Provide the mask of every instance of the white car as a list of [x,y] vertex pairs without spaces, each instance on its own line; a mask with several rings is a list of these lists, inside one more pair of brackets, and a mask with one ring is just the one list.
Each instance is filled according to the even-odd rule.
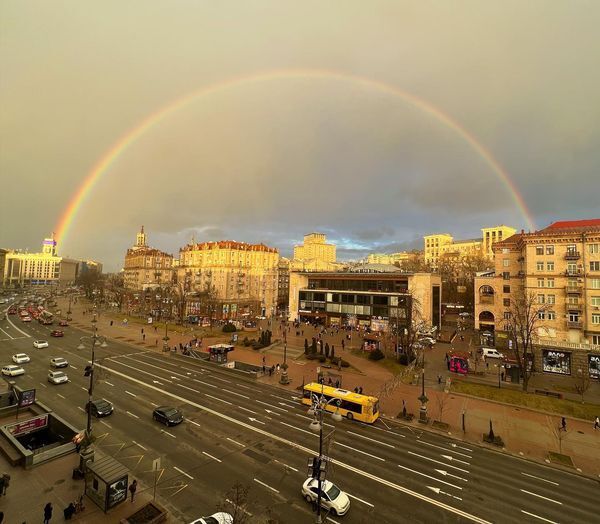
[[[335,515],[344,515],[349,511],[350,505],[350,500],[347,494],[340,490],[336,485],[326,480],[321,482],[321,506],[330,511]],[[302,484],[302,495],[308,502],[312,503],[318,501],[318,480],[311,477]]]
[[437,341],[436,340],[435,338],[431,337],[423,337],[419,339],[419,341],[420,343],[428,345],[435,345]]
[[33,342],[33,346],[36,348],[44,348],[49,347],[49,345],[47,341],[43,340],[37,340]]
[[59,368],[68,367],[69,365],[68,361],[65,358],[61,357],[57,357],[50,359],[50,365],[55,368]]
[[7,365],[2,368],[2,374],[8,376],[15,376],[22,375],[26,372],[25,371],[22,367],[15,365]]
[[233,517],[229,513],[223,512],[219,512],[210,516],[202,517],[191,522],[190,524],[233,524]]
[[27,354],[23,353],[19,353],[12,356],[12,360],[17,364],[21,364],[30,362],[30,358]]
[[55,384],[67,383],[69,379],[68,378],[68,377],[64,372],[60,371],[49,371],[47,378],[48,378],[48,382]]

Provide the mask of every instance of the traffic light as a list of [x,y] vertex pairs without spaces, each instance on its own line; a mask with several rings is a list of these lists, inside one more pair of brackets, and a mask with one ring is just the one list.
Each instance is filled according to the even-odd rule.
[[317,479],[321,478],[322,481],[325,477],[326,465],[326,461],[319,458],[321,457],[315,457],[308,459],[308,475],[313,478]]
[[84,372],[84,376],[88,377],[89,376],[91,375],[92,371],[92,366],[88,365],[87,367],[86,365]]

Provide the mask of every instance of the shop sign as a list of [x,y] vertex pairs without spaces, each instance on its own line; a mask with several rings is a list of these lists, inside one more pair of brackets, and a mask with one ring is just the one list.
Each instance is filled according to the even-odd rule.
[[115,506],[119,503],[125,501],[127,497],[127,487],[128,477],[127,475],[113,483],[108,486],[108,490],[107,509],[113,508]]
[[571,352],[566,352],[550,350],[544,350],[542,357],[542,366],[544,372],[566,375],[571,375]]
[[598,380],[600,379],[600,355],[594,355],[590,354],[588,357],[588,366],[590,378]]

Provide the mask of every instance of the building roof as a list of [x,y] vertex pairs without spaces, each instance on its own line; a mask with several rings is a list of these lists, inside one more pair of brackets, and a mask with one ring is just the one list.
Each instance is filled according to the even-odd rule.
[[563,230],[568,231],[584,229],[593,229],[600,228],[600,219],[586,219],[582,220],[558,221],[551,224],[541,231],[552,231]]
[[193,244],[189,244],[181,248],[179,252],[186,251],[213,250],[220,249],[226,249],[244,251],[254,251],[276,253],[279,251],[275,248],[271,248],[263,244],[251,244],[229,240],[224,240],[226,241],[206,242]]
[[402,272],[402,270],[396,266],[390,264],[370,263],[362,263],[355,266],[348,268],[348,272],[355,273],[387,273]]

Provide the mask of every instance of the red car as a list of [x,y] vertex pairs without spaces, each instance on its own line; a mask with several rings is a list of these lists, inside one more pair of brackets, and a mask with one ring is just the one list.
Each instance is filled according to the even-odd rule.
[[61,330],[52,330],[50,333],[51,336],[56,337],[62,337],[64,336],[64,332]]
[[62,320],[59,322],[59,326],[63,327],[67,327],[69,325],[67,321],[66,320]]

